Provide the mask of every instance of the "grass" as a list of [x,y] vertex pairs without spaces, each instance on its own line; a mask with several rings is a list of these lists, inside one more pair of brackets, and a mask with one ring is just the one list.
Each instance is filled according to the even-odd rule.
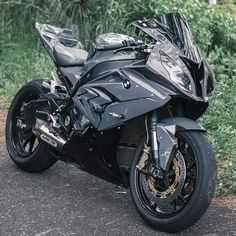
[[3,48],[1,49],[0,80],[0,96],[5,97],[11,98],[22,85],[29,81],[33,79],[49,77],[50,73],[53,69],[53,63],[49,57],[45,53],[41,47],[36,44],[32,44],[30,40],[25,41],[21,40],[23,41],[8,44]]

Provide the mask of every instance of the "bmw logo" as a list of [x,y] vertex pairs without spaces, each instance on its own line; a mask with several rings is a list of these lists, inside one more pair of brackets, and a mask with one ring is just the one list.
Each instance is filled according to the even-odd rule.
[[123,85],[125,89],[129,89],[131,87],[131,83],[127,78],[125,81],[124,79]]

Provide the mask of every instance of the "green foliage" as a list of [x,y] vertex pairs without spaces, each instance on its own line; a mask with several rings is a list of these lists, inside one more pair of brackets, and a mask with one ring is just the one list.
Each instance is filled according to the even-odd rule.
[[208,134],[214,146],[214,147],[219,165],[219,171],[218,175],[219,183],[218,193],[220,194],[230,192],[236,193],[235,179],[236,161],[236,150],[235,146],[236,142],[236,71],[236,62],[235,57],[236,55],[229,52],[225,52],[222,48],[215,48],[215,50],[211,52],[208,59],[213,66],[214,64],[214,71],[216,75],[216,86],[213,99],[207,112],[201,120],[204,126],[209,130]]
[[[236,34],[236,29],[235,25],[236,21],[231,15],[224,11],[220,11],[219,9],[212,8],[207,4],[203,2],[191,0],[186,1],[184,0],[174,0],[170,1],[160,0],[140,0],[132,1],[121,0],[115,1],[115,5],[113,1],[102,1],[100,0],[90,8],[88,10],[87,14],[91,17],[93,24],[99,27],[106,24],[106,20],[110,20],[111,15],[107,14],[109,7],[115,12],[119,12],[119,16],[125,16],[126,25],[130,23],[134,20],[146,18],[158,17],[158,16],[169,12],[178,11],[182,12],[187,17],[198,45],[205,52],[208,48],[210,44],[212,51],[215,46],[221,47],[227,50],[236,51],[236,46],[235,42]],[[124,30],[124,24],[120,24],[120,21],[115,21],[112,25],[119,32],[125,32],[129,34],[130,28]],[[106,18],[102,19],[100,18],[106,14]],[[102,4],[98,4],[98,2],[102,2]]]
[[234,17],[235,19],[236,15],[236,0],[234,4],[233,3],[229,3],[221,5],[215,5],[214,8],[216,11],[220,12],[224,11],[222,12],[227,12],[233,16],[231,17]]
[[15,95],[15,94],[20,87],[27,82],[33,79],[41,78],[45,78],[49,75],[53,68],[53,64],[49,57],[46,57],[44,52],[36,44],[36,46],[29,41],[23,41],[16,43],[5,43],[0,52],[1,63],[0,64],[0,95],[6,97],[10,98]]
[[83,1],[72,0],[68,1],[62,0],[23,0],[19,1],[9,0],[2,0],[0,3],[0,94],[9,97],[13,96],[20,86],[33,78],[46,77],[50,77],[50,71],[54,69],[51,60],[46,56],[41,47],[35,32],[34,25],[35,21],[54,24],[59,26],[71,28],[78,33],[81,40],[87,50],[95,35],[107,32],[117,32],[134,35],[134,29],[130,24],[133,20],[157,17],[165,13],[176,11],[184,13],[190,24],[194,37],[204,55],[210,48],[208,59],[213,67],[216,75],[216,83],[215,96],[208,111],[201,120],[203,124],[209,131],[209,136],[214,146],[219,164],[219,193],[230,192],[236,192],[236,150],[235,146],[236,142],[236,57],[236,29],[235,25],[236,21],[236,9],[231,0],[228,5],[218,5],[211,8],[205,1],[189,0],[173,0],[169,1],[161,0],[91,0],[86,4],[82,4]]

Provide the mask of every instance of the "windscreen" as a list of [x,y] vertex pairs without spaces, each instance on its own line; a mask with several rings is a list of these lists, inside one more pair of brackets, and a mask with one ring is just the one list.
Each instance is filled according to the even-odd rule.
[[196,63],[201,63],[201,57],[197,47],[195,44],[191,31],[184,16],[177,12],[173,13],[170,13],[159,17],[155,19],[151,19],[142,21],[137,21],[132,23],[137,27],[143,31],[154,39],[158,41],[162,41],[167,39],[169,41],[175,46],[182,51],[183,55],[192,61]]

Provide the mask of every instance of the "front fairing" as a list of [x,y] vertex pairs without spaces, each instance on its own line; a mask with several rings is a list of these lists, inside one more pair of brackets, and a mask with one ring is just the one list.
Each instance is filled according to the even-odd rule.
[[[147,66],[153,71],[155,71],[163,77],[170,81],[179,91],[180,95],[184,95],[194,100],[207,102],[212,93],[213,87],[213,74],[207,62],[202,58],[194,41],[189,27],[184,17],[179,13],[171,13],[155,19],[135,22],[134,25],[143,31],[154,39],[156,43],[147,61]],[[174,81],[180,80],[180,76],[185,76],[189,80],[188,90]],[[168,59],[170,64],[175,64],[176,67],[181,69],[176,70],[172,66],[166,67],[163,58]],[[182,70],[183,73],[178,73]]]

